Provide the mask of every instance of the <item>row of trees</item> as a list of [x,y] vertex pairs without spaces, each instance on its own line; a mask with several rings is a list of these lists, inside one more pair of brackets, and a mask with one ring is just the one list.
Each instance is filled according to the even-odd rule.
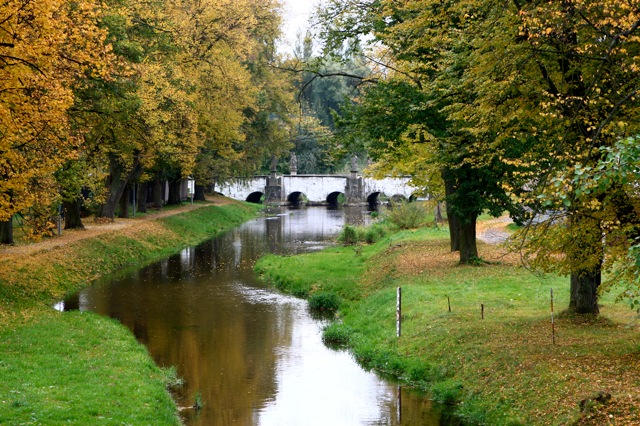
[[325,25],[322,34],[329,50],[335,51],[349,40],[368,45],[369,54],[387,65],[378,82],[347,107],[339,124],[343,130],[339,143],[366,149],[381,173],[409,173],[432,193],[443,192],[448,202],[452,248],[460,251],[460,260],[466,263],[479,255],[475,244],[475,221],[484,209],[496,214],[507,210],[523,228],[516,243],[526,260],[539,270],[560,272],[571,277],[571,310],[578,313],[598,313],[597,299],[604,271],[627,281],[626,296],[637,300],[639,229],[637,194],[639,156],[635,136],[640,132],[640,3],[632,0],[333,0],[319,14]]
[[291,79],[273,68],[280,19],[276,0],[7,0],[0,5],[0,241],[12,243],[12,219],[18,214],[31,218],[31,232],[35,235],[46,232],[52,209],[63,203],[68,227],[81,226],[79,210],[89,193],[100,217],[113,218],[121,200],[125,214],[131,186],[137,182],[142,198],[153,191],[145,187],[152,184],[155,202],[160,204],[161,182],[170,181],[169,201],[175,203],[179,180],[191,174],[196,180],[198,193],[217,177],[251,173],[260,168],[265,156],[289,151],[294,101]]

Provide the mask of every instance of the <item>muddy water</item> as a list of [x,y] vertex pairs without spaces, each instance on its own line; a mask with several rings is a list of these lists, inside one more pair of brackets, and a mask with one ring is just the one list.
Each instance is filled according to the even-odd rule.
[[175,366],[185,383],[177,396],[180,405],[191,406],[198,393],[204,405],[199,412],[189,409],[182,411],[184,422],[191,425],[440,425],[438,415],[424,396],[403,389],[359,367],[348,353],[327,348],[321,343],[322,320],[316,320],[309,315],[305,301],[277,293],[255,278],[252,270],[255,260],[266,252],[286,254],[317,250],[327,246],[346,222],[363,224],[368,215],[360,209],[352,210],[315,207],[296,210],[275,210],[273,216],[254,220],[218,238],[136,271],[89,288],[64,302],[64,309],[91,310],[117,319],[129,327],[161,366]]

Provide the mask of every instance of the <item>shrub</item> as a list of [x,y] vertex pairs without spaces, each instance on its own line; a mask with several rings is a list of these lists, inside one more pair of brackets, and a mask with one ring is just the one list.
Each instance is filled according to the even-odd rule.
[[328,292],[321,292],[312,295],[309,297],[308,302],[310,309],[317,311],[335,311],[339,308],[340,304],[340,298],[336,294]]
[[448,379],[437,383],[432,386],[431,391],[434,400],[442,404],[447,404],[451,405],[457,402],[459,398],[462,391],[462,384],[458,381],[452,379]]
[[344,244],[345,246],[350,245],[355,245],[358,241],[358,233],[356,227],[349,225],[344,225],[343,229],[338,238],[338,240]]
[[323,334],[322,338],[323,342],[327,345],[334,346],[343,346],[348,344],[350,339],[350,329],[341,323],[333,323],[323,328]]
[[389,231],[387,227],[380,223],[375,223],[370,226],[365,230],[364,235],[364,239],[367,244],[372,244],[378,241],[387,235]]
[[372,244],[378,241],[384,237],[389,233],[389,225],[379,222],[378,222],[366,227],[356,227],[349,225],[345,225],[341,233],[338,237],[338,239],[344,246],[354,245],[365,241],[368,244]]
[[427,212],[422,203],[415,202],[411,203],[403,202],[391,204],[382,211],[387,221],[396,225],[401,229],[413,229],[421,227],[425,224],[427,217]]

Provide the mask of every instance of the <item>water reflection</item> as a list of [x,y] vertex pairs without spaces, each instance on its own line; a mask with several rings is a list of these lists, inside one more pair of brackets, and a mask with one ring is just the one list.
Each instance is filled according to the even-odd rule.
[[329,349],[321,343],[322,321],[311,319],[304,301],[276,293],[255,279],[252,268],[257,258],[267,252],[283,254],[298,253],[327,247],[346,221],[353,224],[364,224],[369,216],[360,210],[309,209],[270,211],[268,217],[254,220],[218,238],[101,285],[93,286],[64,302],[66,309],[91,310],[117,319],[129,327],[161,366],[177,366],[179,375],[187,382],[178,395],[180,405],[191,405],[196,392],[201,394],[205,407],[197,414],[192,410],[183,410],[185,423],[195,425],[438,425],[438,419],[423,396],[404,391],[357,366],[348,353]]

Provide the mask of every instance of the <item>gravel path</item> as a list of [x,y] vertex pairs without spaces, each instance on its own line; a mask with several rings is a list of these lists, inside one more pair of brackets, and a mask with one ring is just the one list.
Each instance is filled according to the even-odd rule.
[[513,221],[507,216],[501,216],[501,217],[485,221],[478,223],[477,238],[482,241],[491,244],[499,244],[504,242],[511,235],[505,228]]

